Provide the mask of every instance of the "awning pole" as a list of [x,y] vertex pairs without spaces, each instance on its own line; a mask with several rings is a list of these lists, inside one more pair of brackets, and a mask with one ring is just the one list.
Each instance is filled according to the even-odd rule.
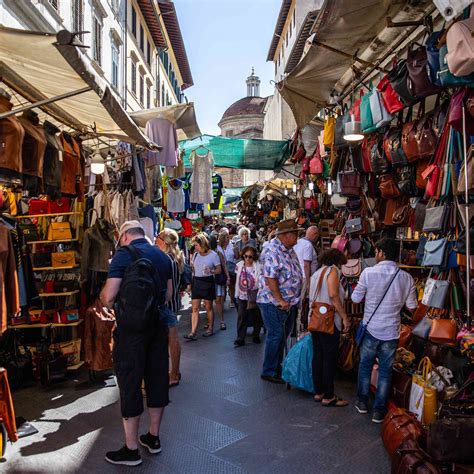
[[463,131],[464,162],[464,167],[465,205],[465,217],[466,253],[466,298],[467,320],[467,324],[470,331],[472,322],[470,307],[470,261],[471,253],[470,230],[469,194],[468,173],[467,141],[466,126],[465,108],[463,105],[462,109]]
[[16,114],[49,104],[60,100],[79,95],[92,90],[88,85],[87,87],[66,93],[47,99],[42,100],[28,105],[22,106],[13,110],[8,111],[0,114],[0,120]]

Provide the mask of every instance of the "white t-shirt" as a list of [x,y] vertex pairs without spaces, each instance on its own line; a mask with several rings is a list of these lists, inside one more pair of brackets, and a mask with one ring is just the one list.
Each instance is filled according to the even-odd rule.
[[211,250],[207,255],[203,256],[198,253],[197,252],[193,258],[194,276],[197,277],[207,277],[212,276],[211,270],[216,269],[214,268],[221,264],[220,259],[217,253]]
[[311,276],[317,269],[317,255],[313,245],[310,241],[305,238],[300,238],[297,243],[293,248],[297,256],[302,270],[303,276],[305,275],[304,270],[304,261],[311,261]]
[[218,246],[218,251],[222,252],[225,257],[226,262],[231,262],[235,263],[234,248],[232,244],[230,243],[229,243],[226,248],[227,249],[224,249],[220,246]]

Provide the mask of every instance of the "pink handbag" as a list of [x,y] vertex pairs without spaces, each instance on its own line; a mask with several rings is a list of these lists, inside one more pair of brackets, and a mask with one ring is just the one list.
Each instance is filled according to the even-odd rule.
[[466,76],[474,72],[474,8],[471,8],[470,18],[454,23],[448,30],[446,39],[448,52],[446,58],[450,72],[456,76]]
[[310,161],[309,162],[309,170],[310,174],[314,174],[314,175],[323,173],[323,165],[322,161],[320,157],[319,147],[316,147],[315,151]]
[[348,242],[348,240],[344,234],[342,235],[337,235],[331,245],[331,248],[336,249],[342,252],[344,252],[347,246]]

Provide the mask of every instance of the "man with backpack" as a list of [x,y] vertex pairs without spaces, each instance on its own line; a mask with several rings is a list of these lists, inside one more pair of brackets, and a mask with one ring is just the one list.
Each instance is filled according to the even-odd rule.
[[[120,449],[106,453],[105,459],[112,464],[138,466],[142,461],[138,448],[138,443],[147,449],[153,455],[161,452],[159,430],[164,408],[168,403],[168,330],[165,316],[161,319],[160,309],[171,295],[171,263],[168,257],[159,249],[148,242],[143,228],[138,221],[127,221],[121,226],[118,243],[120,247],[112,259],[106,283],[100,295],[101,302],[107,308],[115,310],[116,326],[114,333],[113,362],[119,388],[126,445]],[[143,381],[145,389],[150,421],[149,433],[138,437],[140,416],[143,412],[143,402],[142,385]]]

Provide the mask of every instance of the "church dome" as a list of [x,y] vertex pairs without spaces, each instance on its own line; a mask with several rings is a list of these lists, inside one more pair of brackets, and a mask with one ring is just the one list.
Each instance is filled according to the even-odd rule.
[[259,115],[264,113],[265,105],[267,101],[267,98],[255,97],[244,97],[231,105],[224,113],[221,120],[228,119],[228,118],[246,115]]

